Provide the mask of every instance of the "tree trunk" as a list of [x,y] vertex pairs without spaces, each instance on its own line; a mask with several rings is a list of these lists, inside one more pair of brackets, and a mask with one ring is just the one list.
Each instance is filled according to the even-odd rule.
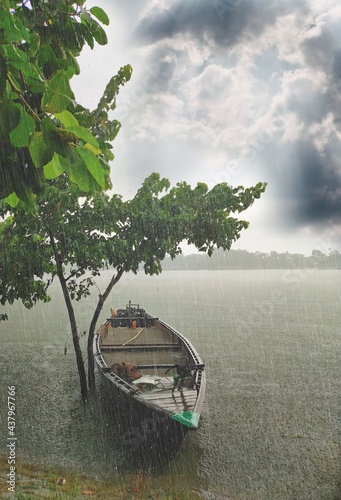
[[82,398],[84,402],[87,399],[88,393],[86,374],[82,352],[80,347],[78,334],[76,320],[72,303],[67,286],[63,271],[62,261],[58,252],[56,244],[54,238],[50,232],[50,239],[56,261],[57,273],[62,288],[64,299],[66,304],[69,317],[74,348],[76,356],[77,366],[79,375]]
[[123,274],[124,270],[123,268],[118,268],[116,275],[113,275],[104,293],[99,295],[98,303],[96,308],[89,328],[88,341],[87,351],[88,355],[88,376],[89,388],[94,391],[95,388],[95,375],[94,366],[93,343],[94,337],[96,324],[102,309],[105,301],[110,293],[115,284],[119,281]]
[[62,288],[65,302],[67,307],[71,328],[73,343],[76,356],[77,365],[80,381],[81,393],[83,401],[87,400],[88,392],[86,374],[82,352],[80,347],[77,326],[74,311],[67,287],[65,279],[63,273],[60,277],[58,272],[58,275]]

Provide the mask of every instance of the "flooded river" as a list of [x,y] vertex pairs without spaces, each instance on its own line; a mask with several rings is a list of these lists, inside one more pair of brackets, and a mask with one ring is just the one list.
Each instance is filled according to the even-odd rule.
[[[340,271],[265,270],[261,271],[168,271],[157,277],[148,277],[141,273],[124,277],[109,298],[101,317],[102,322],[111,308],[123,307],[130,300],[166,321],[191,340],[205,362],[208,378],[206,399],[199,430],[187,436],[178,456],[154,472],[188,484],[188,492],[201,491],[203,498],[244,500],[338,500],[340,490],[340,385],[341,379],[340,306]],[[30,312],[19,304],[6,308],[10,321],[0,323],[1,346],[0,357],[0,414],[1,418],[0,449],[4,454],[7,436],[7,386],[15,386],[17,451],[21,460],[39,464],[58,465],[104,479],[122,478],[136,466],[126,451],[121,428],[105,403],[105,394],[99,385],[96,397],[91,397],[85,406],[81,402],[73,348],[66,310],[56,282],[52,288],[53,298],[49,304],[37,304]],[[78,323],[83,346],[97,292],[93,296],[76,304]],[[98,281],[99,289],[103,288],[110,274],[107,270]]]

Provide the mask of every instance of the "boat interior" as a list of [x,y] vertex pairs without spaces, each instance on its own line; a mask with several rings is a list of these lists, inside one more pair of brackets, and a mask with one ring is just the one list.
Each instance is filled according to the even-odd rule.
[[101,350],[103,358],[108,366],[111,367],[116,364],[120,364],[124,363],[128,365],[134,364],[141,376],[147,374],[162,377],[166,374],[171,377],[177,371],[175,365],[185,365],[192,362],[188,352],[184,351],[183,347],[172,333],[167,331],[156,321],[152,327],[113,327],[110,321],[105,331],[101,333]]
[[[199,392],[199,386],[197,382],[197,374],[201,377],[202,373],[197,371],[204,365],[197,365],[190,349],[177,333],[164,323],[153,317],[138,308],[132,312],[131,308],[124,310],[112,311],[112,317],[98,329],[100,351],[108,371],[115,382],[121,385],[120,380],[128,383],[136,393],[150,405],[155,405],[172,414],[178,414],[178,412],[193,412],[196,408]],[[190,427],[196,427],[198,421],[192,422],[190,416],[190,423],[185,423]]]

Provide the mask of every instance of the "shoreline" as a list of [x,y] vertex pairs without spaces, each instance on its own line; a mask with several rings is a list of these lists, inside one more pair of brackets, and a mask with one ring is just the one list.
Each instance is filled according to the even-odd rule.
[[13,494],[23,499],[64,498],[89,498],[106,500],[113,499],[122,499],[133,498],[137,500],[153,499],[182,500],[189,500],[203,497],[199,491],[187,491],[179,484],[166,482],[162,477],[154,476],[151,472],[139,471],[129,474],[124,478],[113,483],[88,477],[82,473],[69,472],[62,468],[54,468],[46,466],[33,465],[28,463],[17,461],[16,468],[14,492],[9,491],[9,485],[7,481],[7,475],[11,469],[5,456],[0,456],[0,463],[1,478],[0,485],[0,498],[13,498]]

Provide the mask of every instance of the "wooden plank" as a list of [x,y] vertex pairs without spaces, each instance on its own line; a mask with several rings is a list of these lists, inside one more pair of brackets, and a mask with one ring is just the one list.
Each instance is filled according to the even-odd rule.
[[195,404],[191,403],[186,403],[180,402],[182,403],[177,403],[170,401],[164,401],[161,403],[156,403],[153,401],[149,401],[149,403],[153,403],[156,404],[162,408],[176,408],[179,410],[183,409],[184,408],[194,408],[195,406]]
[[113,352],[136,351],[152,351],[165,350],[174,351],[181,350],[181,346],[176,344],[145,344],[141,345],[133,344],[129,344],[125,346],[119,345],[112,345],[104,344],[106,345],[101,344],[100,349],[104,352]]
[[162,407],[163,410],[169,411],[173,413],[177,413],[183,411],[192,411],[194,407],[193,408],[191,407],[183,406],[179,407],[173,406],[175,407],[169,406],[170,407],[166,406],[168,407]]
[[146,397],[151,398],[157,398],[168,397],[170,396],[176,399],[176,398],[180,398],[189,397],[195,399],[197,399],[198,396],[196,391],[188,391],[181,394],[179,391],[174,391],[174,393],[170,392],[172,391],[168,389],[164,390],[156,391],[150,391],[142,392]]
[[181,411],[190,411],[194,409],[194,405],[180,404],[182,405],[170,404],[161,404],[163,405],[158,405],[165,410],[178,412]]
[[177,403],[169,401],[167,402],[163,402],[162,404],[152,403],[164,409],[175,408],[178,410],[176,411],[180,411],[188,409],[194,409],[195,407],[196,406],[192,403]]
[[168,405],[173,405],[179,407],[179,408],[185,406],[184,402],[181,400],[174,400],[171,398],[169,399],[165,399],[161,401],[147,400],[149,403],[153,403],[158,405],[162,407],[164,407]]
[[169,400],[158,401],[150,400],[144,400],[146,401],[146,405],[151,404],[154,406],[157,406],[165,410],[170,411],[176,412],[189,410],[190,411],[194,409],[195,407],[195,403],[192,403],[180,400],[174,401],[173,399],[169,399]]
[[193,411],[194,407],[193,405],[189,406],[185,405],[179,406],[175,406],[162,406],[163,411],[164,410],[171,411],[175,413],[183,411]]
[[161,401],[165,400],[170,399],[173,401],[190,401],[195,403],[197,399],[197,398],[190,397],[190,398],[186,397],[182,398],[181,397],[175,398],[172,396],[167,395],[169,396],[161,396],[163,397],[158,396],[150,397],[150,396],[142,398],[150,401]]
[[143,398],[148,400],[150,401],[154,400],[155,401],[161,401],[165,399],[169,399],[169,398],[175,401],[179,400],[180,401],[187,400],[194,401],[198,400],[196,395],[183,395],[185,396],[178,395],[173,395],[168,393],[160,395],[150,395],[145,393],[141,395]]
[[179,344],[179,339],[172,334],[159,330],[152,328],[145,328],[139,337],[134,340],[133,339],[136,335],[136,331],[126,328],[113,328],[109,326],[108,331],[108,336],[100,338],[103,345],[117,344],[115,345],[122,345],[127,342],[135,344],[149,344],[153,343],[174,344]]
[[[164,393],[170,393],[172,392],[173,384],[167,384],[166,387],[162,387],[161,384],[156,388],[154,388],[148,391],[145,391],[146,394],[156,395]],[[178,395],[192,394],[197,396],[197,392],[195,389],[187,388],[183,388],[183,390],[182,391],[174,390],[173,393],[175,396]],[[137,378],[134,385],[138,384],[138,380]]]
[[167,399],[167,400],[158,401],[154,401],[148,400],[148,402],[152,402],[159,405],[159,406],[163,407],[168,405],[172,405],[180,407],[184,406],[183,402],[179,400],[177,401],[175,401],[171,399]]
[[149,364],[139,365],[136,367],[140,370],[141,369],[151,369],[155,368],[160,369],[167,368],[171,368],[175,365],[173,364],[169,364],[163,363],[165,364]]

